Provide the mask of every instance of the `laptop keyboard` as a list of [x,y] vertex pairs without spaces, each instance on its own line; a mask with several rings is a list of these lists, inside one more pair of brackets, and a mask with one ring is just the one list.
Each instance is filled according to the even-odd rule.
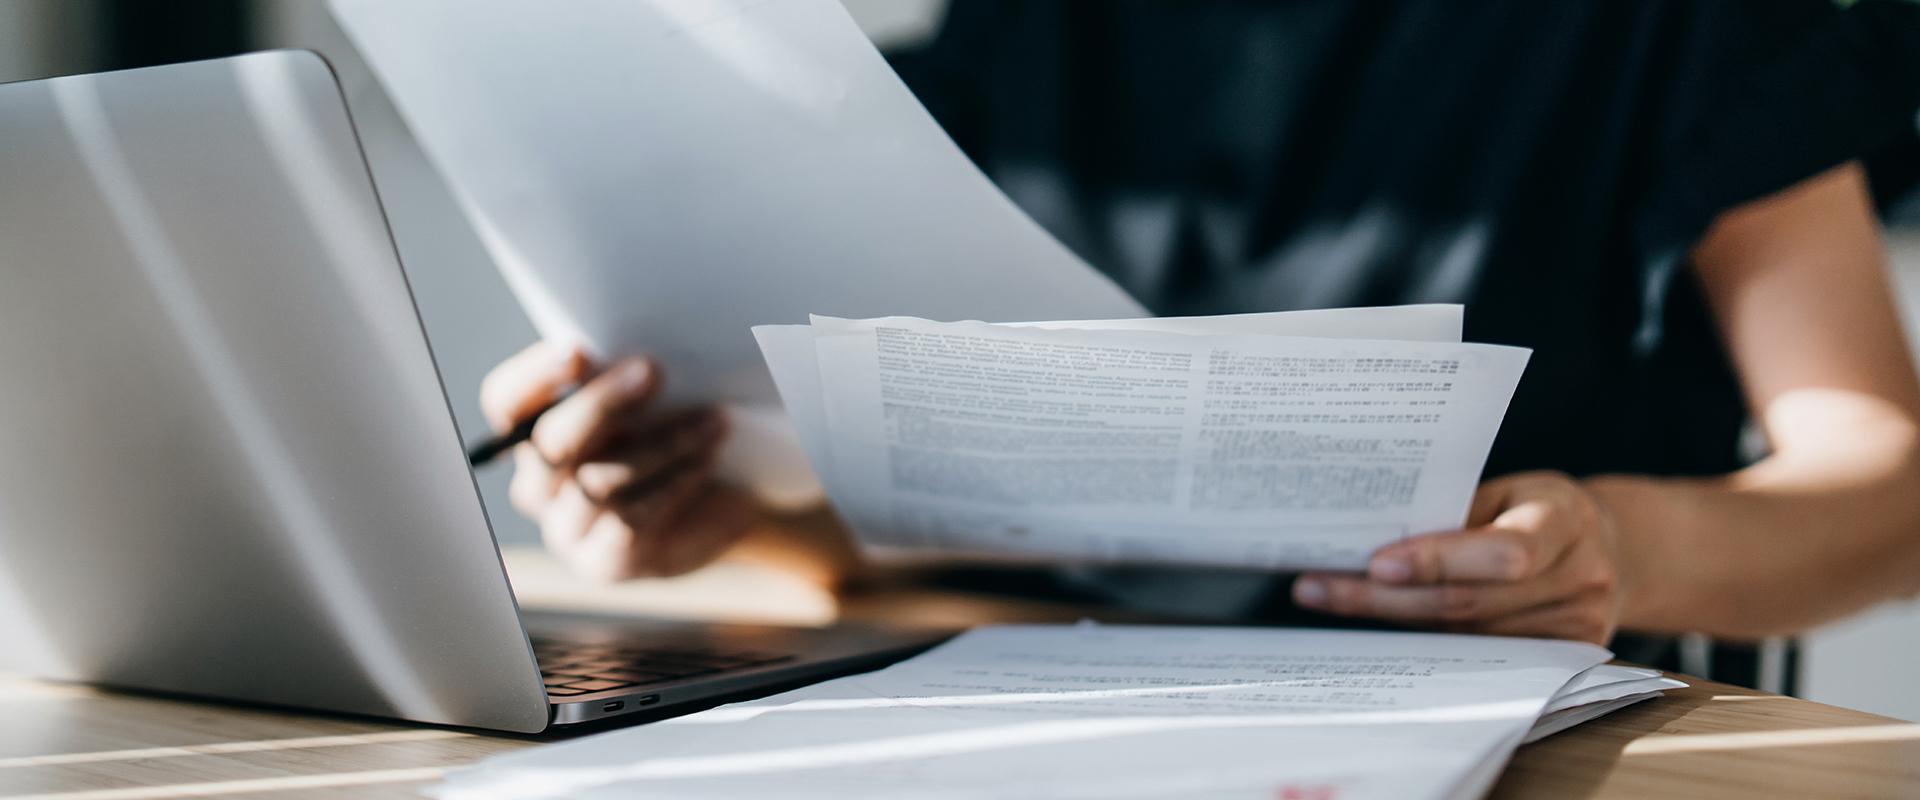
[[614,644],[588,644],[535,638],[533,647],[549,696],[567,697],[654,684],[773,664],[794,659],[792,655],[716,648],[631,646]]

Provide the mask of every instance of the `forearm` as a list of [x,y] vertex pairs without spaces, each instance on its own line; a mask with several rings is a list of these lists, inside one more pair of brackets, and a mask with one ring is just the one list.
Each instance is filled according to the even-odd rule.
[[1851,162],[1723,214],[1695,247],[1692,260],[1745,389],[1749,405],[1774,452],[1755,466],[1720,478],[1687,480],[1605,477],[1587,483],[1615,519],[1626,627],[1747,637],[1798,631],[1892,597],[1914,594],[1920,585],[1920,385],[1896,308],[1863,170]]
[[1744,639],[1799,631],[1890,598],[1920,592],[1920,469],[1909,433],[1905,439],[1810,457],[1777,456],[1739,473],[1708,480],[1607,476],[1585,482],[1613,518],[1624,571],[1624,628],[1665,632],[1695,631]]

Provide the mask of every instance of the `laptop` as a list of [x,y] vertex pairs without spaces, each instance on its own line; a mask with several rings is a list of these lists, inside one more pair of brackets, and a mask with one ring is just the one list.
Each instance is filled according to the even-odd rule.
[[820,630],[676,623],[599,616],[522,613],[517,606],[442,383],[341,92],[327,63],[309,51],[273,51],[210,61],[0,85],[0,670],[95,684],[517,732],[678,709],[878,666],[934,644],[939,634],[844,625]]

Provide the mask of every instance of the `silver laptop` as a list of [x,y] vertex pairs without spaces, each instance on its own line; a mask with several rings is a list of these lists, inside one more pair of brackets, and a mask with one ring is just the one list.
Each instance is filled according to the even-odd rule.
[[0,85],[0,670],[100,684],[522,732],[628,714],[705,705],[717,699],[879,665],[932,643],[931,635],[846,627],[806,631],[519,613],[423,330],[341,94],[328,66],[312,52],[280,51],[188,64]]

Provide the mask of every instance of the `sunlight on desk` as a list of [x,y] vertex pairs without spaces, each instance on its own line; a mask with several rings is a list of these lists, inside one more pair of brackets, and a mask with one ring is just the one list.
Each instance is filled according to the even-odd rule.
[[0,704],[16,701],[45,701],[53,699],[80,699],[98,696],[100,691],[91,687],[65,684],[53,684],[26,679],[0,675]]
[[832,594],[819,586],[777,570],[749,564],[723,562],[681,577],[609,584],[592,581],[569,572],[561,562],[539,547],[503,547],[503,557],[519,603],[525,608],[619,614],[642,614],[658,618],[816,627],[832,623],[838,615],[838,605]]
[[470,732],[330,715],[297,713],[235,704],[202,703],[0,676],[0,798],[7,800],[138,800],[202,796],[339,797],[412,797],[415,788],[437,778],[443,769],[528,745],[525,740],[491,737]]
[[1891,724],[1852,727],[1678,735],[1645,738],[1629,743],[1622,752],[1628,756],[1727,750],[1788,747],[1910,740],[1920,740],[1920,725],[1906,724]]
[[212,744],[69,753],[8,758],[0,758],[0,769],[118,761],[142,760],[285,750],[296,750],[459,738],[473,735],[459,731],[436,729],[420,729],[361,734],[211,743]]
[[433,768],[421,768],[293,776],[276,778],[207,782],[164,786],[90,790],[24,795],[6,795],[2,800],[171,800],[176,798],[247,795],[298,790],[341,789],[382,784],[415,783],[434,780],[440,777],[444,770]]

